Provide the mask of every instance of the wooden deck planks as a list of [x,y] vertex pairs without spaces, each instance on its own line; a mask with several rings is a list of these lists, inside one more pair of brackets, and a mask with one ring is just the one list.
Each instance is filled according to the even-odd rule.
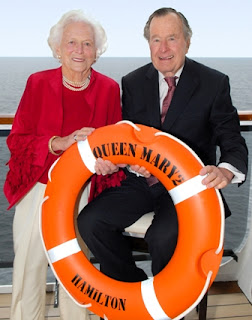
[[[218,283],[211,288],[208,297],[207,320],[252,320],[252,306],[244,295],[235,283],[226,283],[224,284]],[[45,320],[60,320],[59,312],[59,308],[54,308],[54,292],[48,292],[46,299],[46,311]],[[11,294],[0,294],[0,320],[9,320],[10,312]],[[185,320],[198,320],[198,315],[196,310],[192,310],[185,318]],[[99,320],[99,317],[95,315],[91,315],[91,320]]]

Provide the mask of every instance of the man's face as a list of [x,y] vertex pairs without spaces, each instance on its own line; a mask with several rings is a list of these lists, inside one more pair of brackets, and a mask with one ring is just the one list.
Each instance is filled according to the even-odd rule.
[[150,35],[149,44],[151,53],[151,57],[154,67],[159,71],[165,76],[174,76],[184,63],[185,59],[185,56],[188,51],[190,43],[190,40],[185,40],[183,30],[183,26],[181,21],[177,15],[173,13],[166,14],[168,15],[158,17],[154,17],[151,22],[150,27]]

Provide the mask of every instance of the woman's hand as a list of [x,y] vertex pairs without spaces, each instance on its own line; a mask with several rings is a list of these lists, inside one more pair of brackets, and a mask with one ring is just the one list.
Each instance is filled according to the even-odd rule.
[[207,188],[212,188],[221,189],[225,187],[230,183],[234,176],[232,172],[227,169],[223,168],[221,168],[211,165],[210,165],[203,167],[200,171],[200,175],[205,176],[203,175],[208,175],[202,180],[202,184],[207,186]]
[[64,137],[59,137],[55,138],[52,142],[52,147],[53,151],[60,151],[58,150],[64,151],[68,149],[73,143],[84,140],[96,129],[94,128],[89,127],[85,127],[83,128],[75,131],[69,135]]

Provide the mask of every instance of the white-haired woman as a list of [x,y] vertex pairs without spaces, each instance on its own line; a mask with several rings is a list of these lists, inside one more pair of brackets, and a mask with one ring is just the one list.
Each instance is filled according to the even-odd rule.
[[[11,206],[16,206],[13,228],[15,253],[13,275],[13,285],[11,315],[11,320],[43,320],[45,313],[45,299],[47,267],[48,263],[42,245],[39,232],[39,206],[42,201],[47,182],[48,171],[53,162],[76,141],[85,140],[96,128],[115,123],[121,119],[120,91],[119,86],[115,81],[93,70],[92,65],[106,49],[107,42],[105,32],[99,24],[86,16],[79,10],[73,10],[63,15],[57,24],[51,28],[48,42],[54,55],[62,64],[59,68],[33,73],[29,78],[17,111],[11,132],[7,139],[7,143],[10,150],[9,170],[4,187],[5,194]],[[111,168],[111,174],[104,176],[95,174],[91,179],[91,196],[94,196],[107,187],[119,185],[124,176],[123,170],[112,174],[116,168]],[[87,319],[88,315],[85,309],[72,302],[67,294],[63,294],[65,302],[60,301],[61,319]]]

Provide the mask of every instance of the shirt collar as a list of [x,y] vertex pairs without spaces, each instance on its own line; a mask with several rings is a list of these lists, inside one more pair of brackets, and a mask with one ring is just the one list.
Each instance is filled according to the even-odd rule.
[[[176,82],[177,84],[178,82],[184,67],[184,65],[182,65],[182,67],[178,70],[174,76],[175,76],[177,77]],[[160,71],[158,71],[159,77],[159,84],[163,81],[165,77],[164,76]]]

